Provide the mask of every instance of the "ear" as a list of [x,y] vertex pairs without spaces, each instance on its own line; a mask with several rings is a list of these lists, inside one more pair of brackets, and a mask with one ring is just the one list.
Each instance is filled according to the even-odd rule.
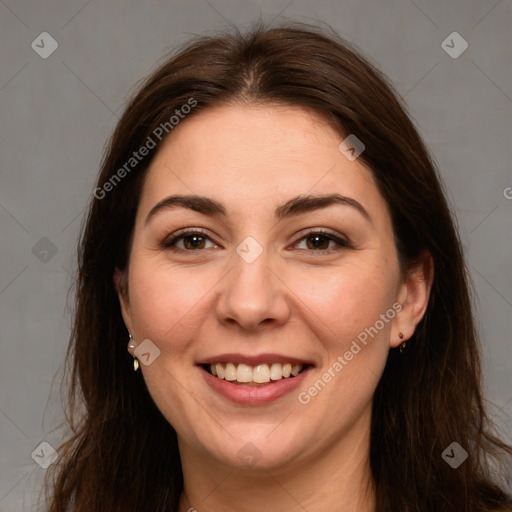
[[114,272],[113,279],[114,286],[116,290],[120,303],[121,310],[124,322],[129,332],[132,333],[131,311],[129,299],[127,274],[126,271],[122,271],[116,267]]
[[[423,317],[427,308],[434,276],[434,264],[432,256],[429,252],[424,252],[416,264],[408,270],[405,279],[402,283],[399,288],[397,300],[402,307],[394,319],[394,326],[390,341],[390,346],[394,348],[412,337],[416,327]],[[403,333],[403,338],[399,338],[399,333]]]

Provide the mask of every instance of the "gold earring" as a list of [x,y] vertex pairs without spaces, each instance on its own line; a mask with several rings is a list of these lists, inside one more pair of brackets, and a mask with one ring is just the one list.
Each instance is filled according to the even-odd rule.
[[[133,362],[133,366],[135,373],[139,368],[139,362],[137,358],[135,356]],[[132,336],[130,332],[129,334],[129,340],[130,342],[128,346],[130,348],[135,348],[135,344],[132,341]]]
[[[403,349],[405,349],[406,345],[406,341],[404,341],[400,346],[400,353],[403,353]],[[401,332],[398,333],[399,337],[402,341],[404,338],[404,334]]]

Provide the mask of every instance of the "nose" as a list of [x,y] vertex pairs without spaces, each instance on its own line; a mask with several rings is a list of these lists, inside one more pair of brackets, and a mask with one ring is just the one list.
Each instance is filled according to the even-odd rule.
[[219,322],[228,326],[237,326],[243,330],[254,330],[266,326],[281,326],[289,319],[290,310],[287,298],[287,285],[280,279],[278,270],[274,264],[274,269],[266,250],[255,261],[249,262],[245,260],[236,253],[233,256],[233,268],[220,283],[220,295],[216,309],[216,314]]

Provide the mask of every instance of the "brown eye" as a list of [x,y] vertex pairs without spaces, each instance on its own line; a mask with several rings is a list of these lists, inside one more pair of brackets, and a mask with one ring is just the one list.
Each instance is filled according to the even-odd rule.
[[316,231],[308,234],[299,240],[299,244],[304,240],[306,244],[306,250],[321,252],[329,252],[333,249],[336,250],[342,248],[349,248],[350,246],[348,241],[332,233],[324,231]]
[[197,235],[188,235],[182,237],[184,242],[184,245],[186,249],[204,249],[205,237]]
[[[305,241],[306,247],[300,249],[312,252],[326,253],[343,248],[350,248],[351,246],[348,241],[332,233],[324,231],[314,231],[301,238],[298,243],[299,244]],[[161,244],[163,248],[192,252],[198,252],[207,249],[207,243],[211,242],[214,247],[218,247],[203,231],[187,231],[176,234]]]
[[[207,248],[205,244],[209,241],[213,243],[207,235],[200,231],[189,231],[185,232],[182,232],[175,235],[169,239],[167,239],[161,244],[163,248],[167,248],[175,250],[190,251],[190,252],[203,250]],[[213,246],[217,247],[214,243]]]
[[319,234],[314,234],[316,235],[310,235],[306,238],[307,242],[308,248],[313,249],[327,249],[331,241],[327,236]]

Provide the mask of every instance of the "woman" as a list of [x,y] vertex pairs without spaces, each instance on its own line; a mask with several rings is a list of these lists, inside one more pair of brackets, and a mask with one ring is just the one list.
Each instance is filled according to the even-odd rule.
[[435,168],[419,135],[385,77],[343,39],[300,24],[267,29],[261,25],[249,32],[197,38],[166,62],[142,85],[119,122],[105,157],[81,240],[75,324],[68,353],[71,365],[70,422],[74,435],[60,447],[59,465],[53,466],[51,511],[237,511],[276,510],[429,511],[468,511],[512,510],[497,462],[512,449],[493,435],[483,405],[480,384],[480,360],[460,242]]

